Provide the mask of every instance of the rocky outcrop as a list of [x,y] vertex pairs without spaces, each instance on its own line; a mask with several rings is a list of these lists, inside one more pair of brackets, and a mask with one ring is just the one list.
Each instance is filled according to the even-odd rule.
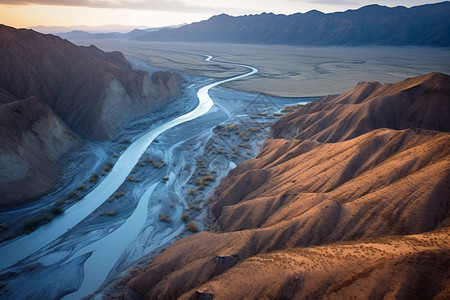
[[[189,299],[198,291],[207,290],[215,299],[258,298],[365,298],[369,296],[408,299],[419,290],[423,297],[445,297],[449,295],[447,284],[450,246],[448,242],[450,221],[448,194],[450,187],[450,136],[448,125],[450,75],[430,74],[391,85],[361,83],[354,90],[338,96],[322,98],[285,116],[273,125],[271,137],[264,145],[257,158],[243,163],[230,172],[221,182],[210,204],[211,215],[215,218],[212,232],[202,232],[179,241],[152,261],[142,273],[129,281],[127,289],[144,298],[172,298]],[[239,259],[231,264],[216,264],[210,257],[232,252]],[[433,260],[441,261],[442,265],[432,264]]]
[[181,79],[180,75],[164,72],[157,72],[151,75],[146,72],[134,70],[121,52],[105,52],[93,46],[81,47],[53,35],[44,35],[30,30],[16,29],[0,24],[0,64],[2,68],[0,75],[0,107],[2,127],[0,133],[0,155],[1,167],[0,180],[1,204],[21,203],[26,200],[40,195],[52,187],[60,175],[57,161],[61,155],[77,144],[78,139],[75,134],[84,138],[96,140],[111,139],[119,129],[131,121],[163,107],[179,96],[182,91],[180,83]]
[[120,52],[106,53],[94,46],[86,47],[77,46],[56,36],[40,34],[31,30],[17,29],[0,25],[0,63],[4,71],[0,75],[0,86],[18,99],[25,99],[32,96],[36,97],[43,101],[76,133],[89,139],[110,139],[118,129],[132,120],[160,108],[181,93],[180,76],[175,74],[160,72],[150,75],[146,72],[133,70],[131,66]]
[[450,76],[439,73],[429,74],[405,80],[396,84],[388,84],[382,85],[376,82],[361,82],[352,90],[336,97],[325,97],[308,105],[301,109],[279,120],[271,129],[271,138],[298,139],[310,139],[322,142],[336,142],[353,138],[379,128],[401,129],[416,128],[438,131],[450,132],[450,124],[447,120],[450,115]]
[[80,140],[48,106],[35,98],[32,97],[24,100],[11,102],[0,105],[0,194],[2,195],[0,203],[2,210],[18,205],[43,193],[53,187],[60,175],[61,168],[57,163],[58,159],[67,151],[78,144]]

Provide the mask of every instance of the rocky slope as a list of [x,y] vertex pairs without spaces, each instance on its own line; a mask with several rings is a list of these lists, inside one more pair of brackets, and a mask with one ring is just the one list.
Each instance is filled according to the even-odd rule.
[[56,36],[40,34],[31,30],[17,29],[0,25],[0,63],[4,71],[0,74],[0,86],[18,99],[23,99],[33,96],[38,98],[44,102],[74,131],[81,136],[91,139],[107,139],[113,137],[117,129],[134,119],[156,109],[160,108],[170,100],[179,95],[181,91],[179,75],[161,72],[150,75],[146,72],[133,70],[131,66],[120,52],[105,53],[94,46],[86,47],[77,46]]
[[43,193],[49,189],[56,183],[61,171],[57,163],[58,159],[67,151],[81,141],[49,107],[33,96],[24,100],[5,103],[0,104],[0,179],[1,209],[7,209],[12,206],[21,204],[26,200]]
[[381,85],[377,83],[360,83],[350,92],[334,97],[326,97],[305,106],[282,118],[272,126],[271,136],[256,159],[245,162],[230,172],[217,189],[210,205],[214,231],[200,233],[181,240],[160,255],[126,285],[127,298],[200,298],[212,293],[215,299],[270,298],[292,298],[297,299],[363,297],[368,296],[409,299],[413,294],[444,299],[449,296],[448,268],[450,260],[450,245],[448,241],[450,221],[448,194],[450,190],[450,139],[448,120],[450,105],[450,76],[442,74],[430,74],[391,85]]
[[0,64],[2,68],[0,75],[0,172],[0,204],[2,208],[12,205],[16,205],[40,195],[52,187],[60,176],[60,169],[57,164],[58,159],[67,151],[79,142],[80,137],[90,139],[111,139],[118,129],[131,121],[152,111],[161,108],[181,93],[180,76],[175,74],[160,72],[151,75],[142,71],[133,70],[131,66],[120,52],[105,53],[94,46],[80,47],[53,35],[43,35],[31,30],[17,29],[0,25]]

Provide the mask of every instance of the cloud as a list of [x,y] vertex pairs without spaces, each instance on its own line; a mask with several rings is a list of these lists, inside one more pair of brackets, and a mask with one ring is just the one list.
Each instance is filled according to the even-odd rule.
[[193,12],[197,13],[206,12],[210,12],[214,10],[212,7],[193,5],[189,5],[184,2],[176,0],[160,0],[144,1],[140,0],[136,1],[124,1],[120,0],[116,1],[100,0],[67,0],[63,1],[59,0],[0,0],[0,5],[12,5],[16,6],[23,5],[37,5],[60,6],[86,7],[93,8],[127,9],[136,10],[172,11],[173,12]]

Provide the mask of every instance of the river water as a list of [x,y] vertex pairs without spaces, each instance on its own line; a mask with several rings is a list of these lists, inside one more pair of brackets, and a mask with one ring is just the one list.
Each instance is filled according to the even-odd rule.
[[[165,123],[147,132],[133,142],[121,155],[108,175],[89,194],[66,210],[64,214],[51,222],[40,227],[30,234],[13,240],[0,248],[0,269],[4,275],[10,272],[25,272],[20,264],[15,264],[23,260],[34,260],[50,270],[62,269],[63,266],[74,266],[73,272],[79,275],[84,275],[80,287],[72,293],[66,295],[63,299],[79,299],[95,291],[103,282],[129,244],[135,240],[149,217],[149,203],[153,210],[157,211],[159,203],[151,203],[155,200],[152,195],[160,182],[155,182],[144,191],[134,212],[119,226],[99,239],[95,239],[91,242],[75,251],[69,250],[63,245],[68,243],[61,237],[76,229],[77,225],[104,203],[125,181],[146,150],[159,135],[174,127],[195,119],[205,114],[212,108],[214,103],[209,94],[210,89],[223,83],[244,78],[256,73],[257,69],[249,66],[237,65],[250,69],[247,73],[211,83],[199,88],[196,94],[198,99],[198,106],[193,110],[183,115]],[[163,245],[181,233],[185,225],[181,222],[174,222],[174,225],[158,235],[153,236],[153,249]],[[24,290],[19,298],[42,298],[44,295],[35,295],[31,289],[29,294]],[[53,293],[49,292],[46,297],[52,298],[60,295],[57,288]],[[28,266],[27,272],[34,272],[33,267]],[[175,214],[181,215],[182,209],[178,208]],[[211,61],[212,56],[207,56],[205,61]],[[48,277],[46,285],[55,286],[47,283],[52,280]],[[166,184],[170,186],[173,176]],[[29,274],[30,281],[34,274]],[[82,266],[78,270],[75,266]],[[95,231],[90,234],[95,236]]]

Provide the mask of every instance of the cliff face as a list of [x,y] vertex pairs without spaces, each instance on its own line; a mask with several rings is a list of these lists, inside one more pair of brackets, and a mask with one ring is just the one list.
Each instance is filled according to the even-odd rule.
[[[149,298],[175,298],[188,299],[197,293],[213,293],[215,299],[245,298],[338,298],[375,296],[406,299],[420,290],[424,297],[448,297],[448,269],[450,258],[449,230],[450,220],[448,194],[450,190],[450,139],[448,119],[450,106],[450,76],[442,74],[429,74],[395,84],[361,83],[354,90],[335,97],[326,97],[309,104],[282,118],[272,126],[271,137],[264,145],[257,158],[241,164],[227,175],[216,190],[210,206],[215,231],[199,233],[179,241],[159,256],[140,274],[128,282],[126,293],[130,296]],[[445,268],[432,263],[436,258]],[[227,257],[216,261],[215,256]],[[442,228],[430,234],[424,233]]]
[[27,200],[43,193],[52,187],[58,180],[61,169],[56,162],[64,153],[79,143],[80,140],[50,108],[36,98],[31,97],[25,100],[6,103],[0,106],[0,194],[2,195],[0,203],[2,209],[7,209],[12,206],[20,204]]
[[131,66],[120,52],[105,53],[94,46],[86,47],[80,47],[73,44],[56,36],[39,34],[31,30],[19,30],[4,26],[0,26],[0,62],[4,71],[0,76],[0,86],[18,99],[23,99],[33,96],[43,100],[74,131],[81,136],[91,139],[107,139],[112,137],[118,129],[132,120],[162,106],[181,93],[180,79],[179,75],[161,72],[151,75],[145,72],[133,70]]
[[39,195],[50,188],[57,180],[59,172],[56,163],[60,156],[76,144],[76,134],[84,138],[98,140],[113,138],[118,129],[135,119],[163,107],[181,94],[180,75],[163,72],[158,72],[151,75],[146,72],[133,70],[121,52],[106,53],[94,46],[80,47],[53,35],[44,35],[31,30],[17,29],[0,25],[0,64],[2,68],[0,75],[0,105],[2,128],[0,139],[0,161],[9,162],[1,165],[0,191],[6,193],[1,198],[4,203],[20,202]]

